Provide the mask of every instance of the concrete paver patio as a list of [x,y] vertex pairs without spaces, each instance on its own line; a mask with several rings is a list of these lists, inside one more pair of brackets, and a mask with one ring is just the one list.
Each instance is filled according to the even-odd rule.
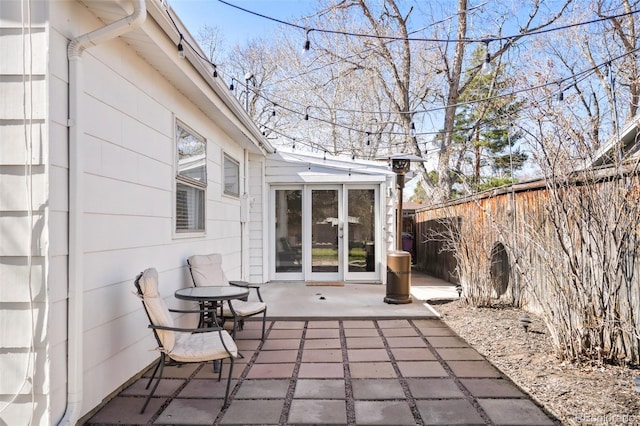
[[[338,318],[315,316],[312,308],[307,318],[301,320],[296,309],[289,319],[284,310],[269,319],[266,340],[260,342],[260,321],[248,321],[237,336],[237,344],[244,357],[236,361],[229,407],[222,409],[225,381],[217,382],[210,363],[166,368],[163,380],[144,414],[138,414],[147,394],[145,377],[136,381],[105,405],[87,421],[87,425],[128,424],[230,425],[235,424],[338,424],[361,425],[485,424],[549,425],[557,423],[476,351],[438,319],[434,311],[425,306],[420,313],[402,314],[394,317],[390,314],[378,315],[374,308],[367,319],[357,309]],[[325,292],[328,288],[314,287],[311,293]],[[278,307],[266,296],[269,307]],[[415,301],[412,308],[420,307],[423,303]]]

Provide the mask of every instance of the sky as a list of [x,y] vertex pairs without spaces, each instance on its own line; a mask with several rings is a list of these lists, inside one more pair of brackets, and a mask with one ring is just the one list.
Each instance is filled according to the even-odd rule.
[[[274,31],[279,27],[278,23],[256,16],[233,7],[216,0],[168,0],[170,5],[191,33],[196,39],[201,28],[207,25],[221,29],[224,35],[224,41],[229,47],[234,45]],[[317,2],[313,0],[225,0],[227,2],[263,15],[289,22],[296,21],[299,17],[311,14]]]

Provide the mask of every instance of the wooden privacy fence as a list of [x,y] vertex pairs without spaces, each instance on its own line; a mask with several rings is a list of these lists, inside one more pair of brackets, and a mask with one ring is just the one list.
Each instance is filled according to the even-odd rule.
[[478,306],[489,305],[498,298],[543,315],[558,348],[570,359],[605,355],[612,360],[639,363],[638,349],[640,345],[640,263],[637,259],[640,245],[640,198],[637,172],[625,173],[608,169],[573,174],[562,182],[536,181],[500,188],[438,206],[416,210],[415,261],[418,269],[462,286],[467,302]]

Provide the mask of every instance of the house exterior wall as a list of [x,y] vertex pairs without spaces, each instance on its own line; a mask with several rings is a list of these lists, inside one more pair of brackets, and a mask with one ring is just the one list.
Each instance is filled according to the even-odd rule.
[[267,210],[268,202],[268,194],[266,190],[264,179],[265,173],[265,157],[256,155],[250,155],[249,162],[248,192],[249,196],[248,204],[249,210],[249,219],[248,230],[249,236],[248,259],[249,264],[248,281],[252,283],[262,283],[268,280],[268,276],[266,268],[267,263],[265,259],[266,253],[265,247],[267,238],[265,232],[268,214]]
[[[241,198],[223,195],[223,157],[225,152],[240,163],[240,185],[249,174],[245,163],[246,152],[226,132],[120,38],[87,48],[80,59],[83,74],[79,107],[82,113],[80,194],[82,210],[80,217],[83,310],[82,319],[82,415],[86,414],[157,358],[156,343],[148,329],[147,320],[139,300],[132,295],[134,277],[146,267],[156,267],[160,274],[160,288],[169,306],[181,306],[173,299],[174,290],[191,285],[185,258],[196,253],[222,252],[225,271],[230,279],[241,279],[242,271],[241,240]],[[69,232],[69,142],[67,122],[69,79],[67,45],[72,38],[105,25],[81,3],[69,1],[34,2],[30,41],[33,45],[32,82],[23,83],[23,25],[18,1],[0,7],[0,48],[9,60],[0,61],[0,237],[0,347],[0,400],[7,401],[20,394],[0,415],[0,423],[13,424],[56,424],[64,415],[67,402],[67,347]],[[174,233],[175,189],[175,123],[176,118],[207,140],[206,234],[182,235]],[[26,117],[21,105],[25,95],[34,102]],[[31,401],[28,377],[34,377],[35,402]],[[259,189],[261,175],[255,175],[253,183]],[[256,154],[256,173],[261,173],[260,160]],[[258,209],[250,216],[261,222]],[[28,363],[32,356],[36,366],[32,369]],[[155,26],[150,18],[144,25]]]
[[[84,258],[85,353],[83,409],[89,410],[157,357],[157,353],[149,350],[157,346],[146,326],[146,320],[139,301],[131,295],[133,277],[145,268],[155,266],[160,273],[161,290],[170,306],[175,304],[173,291],[192,284],[184,261],[194,253],[222,252],[226,272],[230,278],[239,278],[241,260],[240,199],[223,195],[223,157],[225,152],[243,165],[244,150],[238,146],[186,98],[121,42],[113,41],[86,52],[84,57],[85,75],[101,84],[86,84],[85,108],[92,119],[86,127],[85,148],[83,236]],[[175,151],[174,147],[175,117],[207,140],[207,174],[206,235],[184,236],[174,233]]]
[[[63,146],[60,152],[51,152],[50,135],[62,131],[59,125],[60,113],[46,106],[50,90],[61,83],[50,76],[49,69],[56,69],[59,64],[48,60],[48,44],[60,41],[50,31],[48,24],[49,4],[36,2],[32,9],[30,23],[25,30],[27,11],[21,11],[22,2],[3,2],[0,12],[0,115],[0,345],[0,422],[8,424],[25,424],[29,418],[34,418],[33,424],[48,424],[52,422],[51,407],[64,407],[65,384],[55,380],[65,373],[64,317],[66,290],[66,248],[63,239],[55,239],[57,229],[66,230],[66,196],[65,192],[52,194],[49,189],[64,186],[66,181],[66,155]],[[62,277],[61,285],[50,289],[51,277]],[[53,371],[48,367],[53,362],[60,363],[60,370]],[[55,330],[50,330],[50,325],[58,320],[63,319]]]

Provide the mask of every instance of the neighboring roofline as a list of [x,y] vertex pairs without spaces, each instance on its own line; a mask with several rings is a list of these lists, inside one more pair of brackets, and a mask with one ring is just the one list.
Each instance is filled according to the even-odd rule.
[[615,162],[615,149],[621,145],[623,152],[623,157],[627,157],[624,154],[631,152],[633,154],[637,153],[640,149],[639,139],[640,135],[640,114],[628,122],[622,130],[611,138],[597,150],[592,159],[587,161],[586,168],[598,167]]

